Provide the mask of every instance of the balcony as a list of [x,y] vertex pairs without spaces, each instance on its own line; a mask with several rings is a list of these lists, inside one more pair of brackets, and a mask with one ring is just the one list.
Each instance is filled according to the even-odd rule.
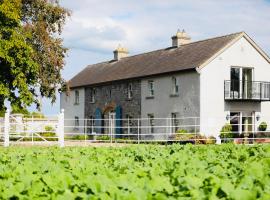
[[225,80],[224,85],[224,97],[226,101],[261,101],[270,101],[270,82],[249,81],[226,80]]

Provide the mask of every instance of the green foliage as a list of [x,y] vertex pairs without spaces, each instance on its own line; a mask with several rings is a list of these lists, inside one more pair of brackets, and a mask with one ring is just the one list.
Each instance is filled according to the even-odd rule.
[[66,17],[70,13],[60,6],[57,0],[34,0],[1,0],[0,3],[0,110],[4,110],[4,100],[10,101],[13,110],[19,110],[27,107],[34,103],[39,107],[39,100],[38,95],[50,98],[55,102],[55,96],[56,90],[63,82],[60,72],[63,67],[66,50],[62,45],[62,41],[59,37]]
[[188,131],[184,129],[180,129],[175,132],[177,133],[188,133]]
[[101,136],[96,136],[96,140],[110,140],[110,137],[107,135],[99,135]]
[[[45,118],[44,114],[40,112],[32,112],[32,113],[28,115],[34,118]],[[46,127],[45,126],[45,128],[46,128]]]
[[14,108],[11,113],[14,114],[18,114],[29,115],[30,114],[28,110],[24,108]]
[[259,126],[259,131],[266,131],[267,127],[267,123],[265,122],[261,122]]
[[0,183],[0,199],[136,199],[140,200],[153,199],[255,199],[270,199],[269,181],[270,183],[269,169],[270,145],[257,145],[251,146],[226,144],[217,146],[213,145],[188,145],[184,146],[178,145],[163,146],[153,145],[142,145],[114,148],[103,147],[97,148],[86,147],[60,148],[52,147],[40,148],[36,147],[30,148],[21,147],[1,148],[0,155],[1,176]]
[[233,138],[234,134],[233,136],[232,127],[232,125],[227,123],[228,124],[225,124],[222,128],[220,132],[220,138]]
[[45,125],[45,130],[46,132],[50,132],[54,131],[54,128],[51,126],[47,125],[46,127]]

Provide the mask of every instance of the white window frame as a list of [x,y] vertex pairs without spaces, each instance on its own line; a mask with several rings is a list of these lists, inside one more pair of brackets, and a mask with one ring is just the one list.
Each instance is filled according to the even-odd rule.
[[148,120],[148,132],[149,134],[153,134],[154,132],[154,125],[155,127],[154,120],[154,114],[147,114]]
[[172,78],[172,94],[174,95],[179,94],[179,87],[178,80],[174,75]]
[[176,112],[172,113],[171,114],[171,133],[176,133],[176,132],[178,129],[179,121],[177,115],[178,117],[178,113]]
[[90,92],[90,103],[95,103],[95,100],[96,92],[95,88],[92,88]]
[[148,83],[148,95],[151,97],[155,96],[154,95],[154,81],[153,80],[149,80]]
[[133,87],[132,83],[129,83],[128,86],[128,99],[131,99],[133,96]]
[[79,118],[80,117],[76,116],[74,118],[74,130],[79,130]]
[[75,100],[74,98],[74,103],[75,105],[79,105],[80,97],[79,98],[80,93],[79,95],[79,90],[75,90],[74,94],[75,96],[74,95]]

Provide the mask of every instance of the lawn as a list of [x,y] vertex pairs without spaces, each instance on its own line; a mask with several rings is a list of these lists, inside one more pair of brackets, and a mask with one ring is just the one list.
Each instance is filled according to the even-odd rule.
[[67,147],[62,149],[55,147],[20,147],[0,148],[0,199],[103,199],[177,199],[181,198],[186,199],[261,199],[270,200],[270,145],[258,145],[252,146],[225,144],[219,146],[213,145],[209,146],[205,145],[171,145],[167,146],[153,145],[135,145],[124,147]]

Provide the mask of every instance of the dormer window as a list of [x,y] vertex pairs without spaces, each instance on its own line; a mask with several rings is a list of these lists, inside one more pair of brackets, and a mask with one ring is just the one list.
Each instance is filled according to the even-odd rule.
[[129,83],[128,86],[128,94],[127,92],[128,99],[131,99],[133,96],[133,90],[132,83]]
[[178,81],[176,77],[172,77],[172,94],[174,95],[179,93],[179,88]]
[[79,104],[79,91],[77,90],[75,90],[75,97],[74,104],[77,105]]
[[95,103],[95,99],[96,91],[94,88],[90,90],[90,103]]

